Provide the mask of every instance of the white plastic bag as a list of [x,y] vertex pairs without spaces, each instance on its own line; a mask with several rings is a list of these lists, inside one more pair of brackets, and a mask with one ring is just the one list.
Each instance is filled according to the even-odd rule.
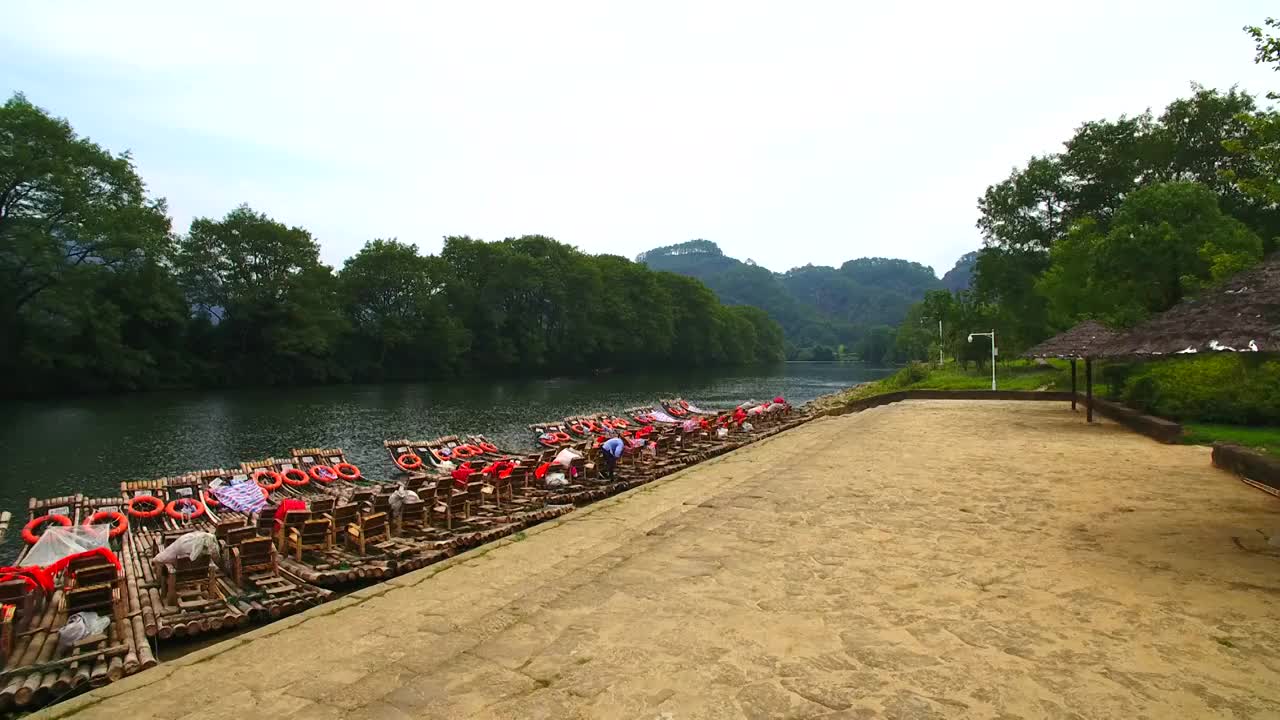
[[548,473],[545,478],[545,483],[547,487],[560,487],[568,485],[568,481],[563,473]]
[[58,633],[58,647],[64,650],[80,640],[105,631],[110,623],[110,617],[101,615],[92,611],[82,611],[72,615]]
[[729,432],[728,428],[721,427],[716,430],[716,438],[721,439],[726,438]]
[[103,524],[90,526],[47,527],[22,562],[26,565],[48,566],[66,557],[101,547],[107,547],[111,525]]
[[437,467],[441,471],[447,473],[451,472],[457,468],[456,464],[449,460],[442,461]]
[[389,505],[393,515],[397,516],[400,514],[405,502],[415,502],[420,500],[419,495],[414,491],[408,490],[402,485],[394,492],[389,497]]
[[553,464],[557,464],[565,467],[569,467],[573,460],[584,457],[582,454],[569,448],[565,448],[558,453],[553,461]]
[[741,427],[742,431],[749,433],[754,430],[754,426],[748,422],[744,422]]
[[183,535],[155,556],[154,562],[165,564],[174,562],[184,557],[193,561],[204,555],[215,556],[219,550],[217,539],[213,534],[207,532],[193,531]]

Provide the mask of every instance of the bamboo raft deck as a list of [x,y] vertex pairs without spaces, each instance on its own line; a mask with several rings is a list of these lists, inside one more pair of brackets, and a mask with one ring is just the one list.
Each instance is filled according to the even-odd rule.
[[[650,407],[627,410],[625,416],[589,415],[529,426],[534,431],[583,425],[568,441],[522,454],[501,449],[481,435],[447,436],[428,441],[390,440],[383,443],[397,472],[389,482],[364,476],[289,484],[263,492],[267,503],[260,512],[242,513],[221,505],[213,490],[229,484],[256,483],[255,472],[298,470],[311,477],[313,468],[347,462],[341,448],[294,448],[284,457],[244,462],[234,469],[212,468],[176,476],[121,483],[119,497],[92,498],[81,495],[29,500],[28,517],[59,513],[78,525],[98,511],[124,511],[129,498],[149,494],[165,502],[188,500],[203,502],[204,512],[129,519],[129,529],[109,541],[122,569],[106,563],[60,572],[51,592],[0,618],[5,662],[0,674],[0,711],[29,710],[157,665],[156,643],[207,634],[234,632],[298,612],[332,598],[330,587],[365,585],[417,569],[554,518],[807,421],[809,416],[787,412],[752,417],[755,430],[719,438],[702,428],[686,433],[678,423],[646,426],[644,442],[618,461],[614,478],[606,480],[597,474],[597,436],[584,423],[631,418],[626,428],[610,428],[626,439],[635,439],[640,417]],[[153,563],[157,555],[179,537],[191,531],[210,532],[217,540],[218,556],[167,565]],[[73,612],[91,607],[112,617],[106,632],[60,649],[57,634]],[[582,454],[563,469],[571,476],[569,484],[552,488],[536,472],[566,447]],[[477,472],[460,476],[440,470],[442,450],[466,445],[483,450],[468,459]],[[284,541],[289,531],[321,518],[328,531],[325,541],[299,548]],[[307,507],[296,520],[292,511],[278,524],[275,510],[284,500],[301,500]],[[405,473],[395,460],[408,451],[424,459],[421,472]],[[361,538],[360,531],[377,527],[377,536]],[[392,497],[404,499],[392,513]]]

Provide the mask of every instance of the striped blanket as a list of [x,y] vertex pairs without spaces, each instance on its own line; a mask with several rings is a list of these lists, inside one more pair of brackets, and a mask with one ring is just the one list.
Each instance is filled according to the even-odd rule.
[[247,513],[260,511],[266,504],[266,499],[256,482],[248,481],[235,484],[225,485],[211,489],[214,495],[221,504],[232,510]]

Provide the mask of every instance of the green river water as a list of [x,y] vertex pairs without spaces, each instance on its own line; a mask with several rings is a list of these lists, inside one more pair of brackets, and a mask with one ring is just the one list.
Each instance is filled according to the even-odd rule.
[[0,508],[13,511],[15,523],[9,534],[10,543],[25,520],[28,496],[50,497],[81,492],[97,496],[118,494],[120,481],[158,477],[211,467],[233,467],[241,461],[284,455],[293,447],[342,447],[370,478],[388,477],[395,471],[381,445],[385,438],[429,438],[447,434],[484,433],[504,448],[523,450],[533,445],[527,424],[578,414],[612,411],[656,402],[659,397],[681,396],[707,409],[727,407],[748,399],[764,400],[780,394],[795,404],[891,372],[854,363],[787,363],[765,370],[632,374],[582,378],[331,386],[289,389],[253,389],[207,392],[170,392],[66,399],[0,405],[0,449],[5,463],[0,475]]

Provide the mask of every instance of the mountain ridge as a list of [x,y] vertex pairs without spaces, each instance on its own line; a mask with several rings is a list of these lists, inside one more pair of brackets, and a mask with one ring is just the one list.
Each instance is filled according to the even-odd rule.
[[877,257],[852,259],[837,267],[809,264],[778,273],[753,263],[727,256],[714,241],[700,239],[659,247],[639,254],[635,260],[653,269],[697,278],[714,291],[722,303],[751,305],[765,311],[783,327],[790,357],[799,356],[804,348],[854,346],[873,328],[900,324],[911,305],[921,300],[929,289],[967,289],[974,253],[967,254],[940,279],[931,266],[900,259]]

